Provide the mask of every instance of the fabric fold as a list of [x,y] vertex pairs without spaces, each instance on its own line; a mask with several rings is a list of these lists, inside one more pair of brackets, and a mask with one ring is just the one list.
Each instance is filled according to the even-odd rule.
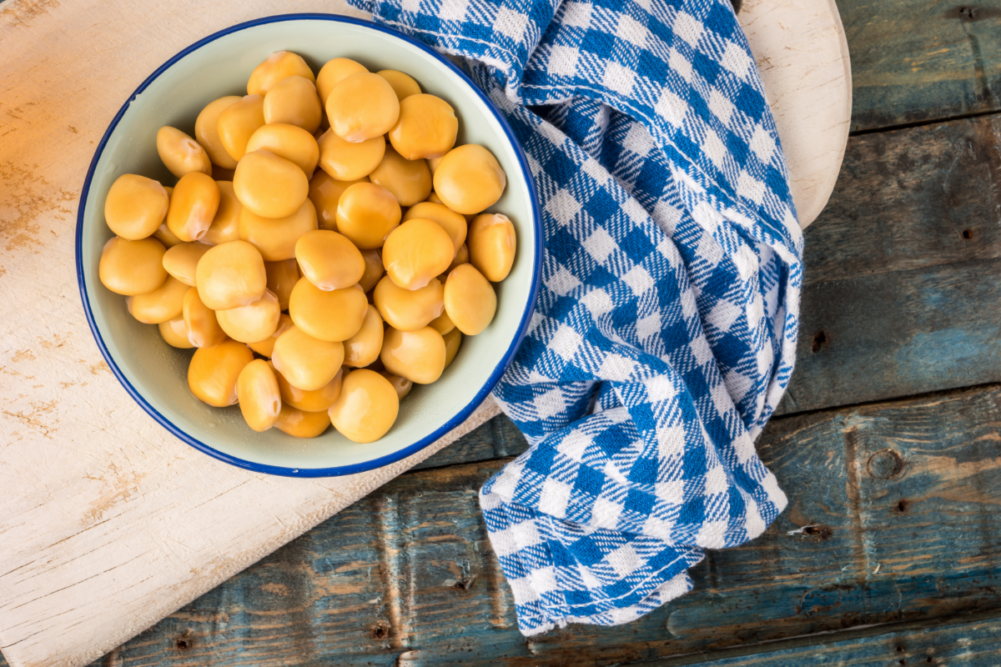
[[728,0],[612,1],[352,0],[380,21],[463,60],[467,72],[501,109],[529,158],[543,213],[545,248],[541,291],[528,335],[493,395],[532,446],[485,485],[479,495],[491,541],[513,591],[521,631],[530,635],[572,622],[612,625],[633,620],[692,588],[687,571],[702,559],[706,548],[734,547],[761,534],[785,506],[787,500],[752,444],[783,396],[794,366],[802,269],[802,242],[779,140],[749,48]]

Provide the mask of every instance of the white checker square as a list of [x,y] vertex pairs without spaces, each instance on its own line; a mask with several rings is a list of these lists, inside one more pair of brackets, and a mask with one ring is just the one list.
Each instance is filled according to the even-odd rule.
[[725,469],[721,466],[715,466],[706,473],[704,479],[706,495],[715,494],[723,494],[727,492],[729,485]]
[[408,12],[418,12],[420,9],[421,0],[402,0],[401,5],[401,10]]
[[683,11],[678,13],[673,26],[675,34],[685,40],[693,49],[697,44],[702,34],[704,28],[701,22],[691,15]]
[[563,18],[563,24],[566,26],[585,28],[589,27],[591,20],[592,6],[587,3],[571,2],[568,5]]
[[644,380],[643,383],[650,401],[658,402],[667,400],[675,396],[677,391],[669,377],[661,375],[657,375]]
[[587,589],[592,590],[599,588],[604,585],[603,584],[594,573],[592,573],[590,569],[583,565],[578,564],[578,568],[583,586]]
[[714,88],[709,96],[708,107],[724,125],[728,125],[735,108],[733,104],[728,98],[721,94],[718,90]]
[[714,358],[712,350],[707,340],[704,336],[699,336],[695,338],[690,346],[694,359],[699,366],[702,366]]
[[546,284],[548,288],[559,296],[563,296],[575,289],[579,288],[582,284],[578,278],[562,267],[550,277]]
[[736,76],[746,81],[752,62],[746,51],[735,43],[729,42],[720,61],[720,65],[731,72]]
[[669,54],[668,63],[669,68],[673,70],[688,83],[692,83],[692,65],[688,59],[676,49],[672,47]]
[[598,376],[606,380],[616,382],[622,382],[628,380],[634,372],[637,364],[632,360],[626,357],[612,353],[605,358],[597,372]]
[[630,483],[623,474],[612,461],[607,461],[602,471],[607,478],[617,483],[626,485]]
[[633,87],[635,76],[635,72],[614,61],[609,61],[606,67],[602,81],[603,85],[610,89],[623,95],[629,94]]
[[614,303],[607,293],[601,289],[594,289],[586,294],[580,301],[588,310],[595,319],[613,310],[614,308]]
[[759,124],[752,135],[749,145],[750,149],[755,153],[762,162],[767,164],[771,159],[776,150],[776,143],[772,135]]
[[713,130],[709,129],[702,143],[704,153],[720,171],[725,171],[725,159],[727,154],[727,150],[725,144]]
[[621,13],[616,32],[616,36],[621,39],[639,47],[645,47],[648,37],[648,29],[642,24],[626,14]]
[[643,561],[630,544],[626,544],[608,554],[605,559],[616,573],[619,577],[624,577],[633,573],[642,566]]
[[602,265],[617,247],[617,243],[602,227],[598,227],[582,245],[592,258]]
[[788,501],[786,495],[779,487],[776,478],[771,472],[767,472],[764,478],[760,480],[759,484],[766,493],[769,499],[776,507],[780,513],[786,506]]
[[706,316],[706,322],[710,325],[722,332],[728,332],[733,324],[742,313],[741,309],[726,299],[721,299],[717,303]]
[[636,199],[631,197],[623,203],[620,210],[635,223],[642,223],[648,219],[648,213]]
[[548,347],[559,356],[566,361],[572,360],[577,353],[584,340],[580,334],[568,326],[561,324],[558,329],[549,342]]
[[540,134],[550,141],[555,146],[562,146],[566,139],[566,137],[560,130],[550,123],[542,122],[537,127]]
[[745,499],[745,530],[747,531],[749,538],[754,538],[760,535],[767,527],[763,519],[760,515],[757,504],[754,499],[749,497]]
[[640,123],[637,122],[632,124],[623,142],[623,148],[641,157],[646,156],[656,145],[648,130]]
[[659,311],[637,320],[636,328],[637,337],[641,342],[661,332],[661,319]]
[[561,189],[550,199],[546,206],[546,210],[556,221],[560,226],[567,226],[578,214],[583,206],[579,202],[567,189]]
[[597,160],[592,158],[586,158],[584,162],[581,166],[581,170],[595,181],[595,186],[600,187],[611,179],[608,172]]
[[546,419],[564,412],[566,408],[565,398],[561,390],[557,387],[537,397],[533,400],[533,404],[540,419]]
[[528,15],[522,12],[517,12],[505,7],[500,7],[493,24],[493,31],[506,35],[514,40],[520,40],[524,37],[528,19]]
[[657,428],[658,452],[661,457],[669,457],[683,454],[686,446],[686,434],[683,426],[679,424],[668,426],[662,426]]
[[584,455],[587,449],[592,443],[592,438],[579,430],[571,430],[567,436],[563,438],[557,447],[557,451],[570,459],[579,463],[583,461]]
[[559,76],[573,76],[576,72],[577,63],[579,55],[579,49],[567,46],[552,46],[546,69],[551,74]]
[[765,190],[765,186],[764,182],[757,179],[744,170],[741,170],[738,180],[737,187],[737,196],[752,200],[756,205],[760,205],[763,200]]
[[720,549],[726,546],[725,536],[727,527],[726,521],[705,521],[701,527],[695,538],[695,544],[703,548]]
[[624,508],[622,505],[606,498],[600,498],[594,503],[590,525],[595,528],[615,529],[617,525],[618,519]]
[[462,21],[465,17],[469,0],[443,0],[440,6],[439,13],[439,18],[448,21]]
[[[740,276],[743,281],[747,281],[758,274],[759,268],[759,258],[752,248],[746,245],[741,245],[734,254],[734,262]],[[756,292],[758,298],[760,298],[760,294]]]
[[673,539],[672,532],[674,526],[672,522],[665,521],[652,515],[644,522],[643,531],[644,534],[658,538],[667,542],[673,545]]
[[[653,210],[653,217],[658,226],[670,235],[672,234],[677,225],[681,220],[683,215],[682,210],[663,200],[658,201]],[[673,249],[673,242],[671,246]]]
[[572,489],[570,485],[558,481],[551,477],[545,480],[541,489],[538,508],[541,512],[557,518],[561,518],[565,517],[568,503]]
[[655,484],[655,493],[659,500],[667,504],[676,506],[684,504],[684,481],[680,480],[665,482],[659,482]]
[[500,475],[494,482],[491,488],[492,493],[508,501],[512,499],[523,468],[523,464],[513,463],[503,469]]
[[508,582],[511,588],[516,604],[522,605],[531,603],[536,601],[540,598],[532,584],[531,579],[534,574],[534,572],[525,577],[516,579],[509,579]]
[[655,112],[667,122],[676,128],[681,127],[688,110],[688,105],[679,97],[666,88],[655,106]]
[[725,374],[724,379],[728,391],[734,398],[735,402],[740,402],[748,393],[754,385],[753,379],[732,369]]
[[635,265],[632,269],[621,277],[621,280],[627,284],[638,297],[654,287],[655,282],[648,272],[641,265]]

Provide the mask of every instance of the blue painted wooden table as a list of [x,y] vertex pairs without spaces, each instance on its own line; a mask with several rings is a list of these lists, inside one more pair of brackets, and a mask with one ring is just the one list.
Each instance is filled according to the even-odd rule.
[[476,502],[476,489],[526,444],[510,422],[501,417],[176,613],[94,664],[214,666],[341,665],[677,665],[701,662],[716,665],[996,665],[1001,664],[1001,238],[1001,4],[996,0],[967,5],[928,0],[839,0],[855,71],[853,131],[835,195],[807,234],[806,277],[798,368],[783,406],[757,445],[791,499],[790,507],[763,537],[739,549],[712,553],[694,571],[695,591],[635,623],[615,628],[571,627],[527,640],[517,632],[511,597],[489,546]]

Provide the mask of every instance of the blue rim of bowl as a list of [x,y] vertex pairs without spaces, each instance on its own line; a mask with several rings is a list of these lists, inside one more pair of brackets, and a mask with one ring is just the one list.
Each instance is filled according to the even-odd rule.
[[[78,283],[87,320],[99,348],[113,373],[132,398],[152,417],[177,438],[208,455],[232,465],[256,472],[289,477],[332,477],[363,472],[379,468],[403,459],[425,448],[465,421],[483,401],[509,365],[526,333],[537,298],[542,266],[543,235],[538,197],[528,164],[522,148],[509,125],[486,95],[454,64],[427,45],[406,35],[369,21],[336,15],[313,13],[297,13],[271,16],[234,25],[204,38],[179,52],[154,71],[134,92],[115,116],[98,145],[87,173],[80,199],[75,244]],[[500,125],[513,148],[529,190],[536,241],[533,271],[529,299],[516,335],[508,349],[483,386],[455,416],[426,437],[394,453],[362,463],[325,468],[292,468],[255,463],[222,452],[190,436],[154,408],[126,378],[106,346],[95,322],[88,297],[83,265],[82,242],[85,208],[93,176],[108,140],[134,100],[165,71],[185,56],[226,35],[260,25],[296,20],[319,20],[346,23],[374,30],[404,41],[431,55],[454,73],[483,101]]]

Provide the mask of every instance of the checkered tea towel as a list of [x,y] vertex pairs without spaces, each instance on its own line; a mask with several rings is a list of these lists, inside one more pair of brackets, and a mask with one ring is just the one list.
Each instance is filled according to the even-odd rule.
[[757,457],[753,442],[779,402],[792,373],[795,356],[803,242],[790,193],[786,166],[757,69],[728,0],[351,0],[381,22],[457,57],[503,112],[527,154],[541,201],[545,241],[542,287],[527,338],[493,395],[532,445],[485,485],[479,496],[492,544],[513,591],[520,630],[528,636],[571,622],[611,625],[632,621],[692,588],[687,570],[703,559],[704,550],[736,546],[761,534],[787,504],[776,480]]

